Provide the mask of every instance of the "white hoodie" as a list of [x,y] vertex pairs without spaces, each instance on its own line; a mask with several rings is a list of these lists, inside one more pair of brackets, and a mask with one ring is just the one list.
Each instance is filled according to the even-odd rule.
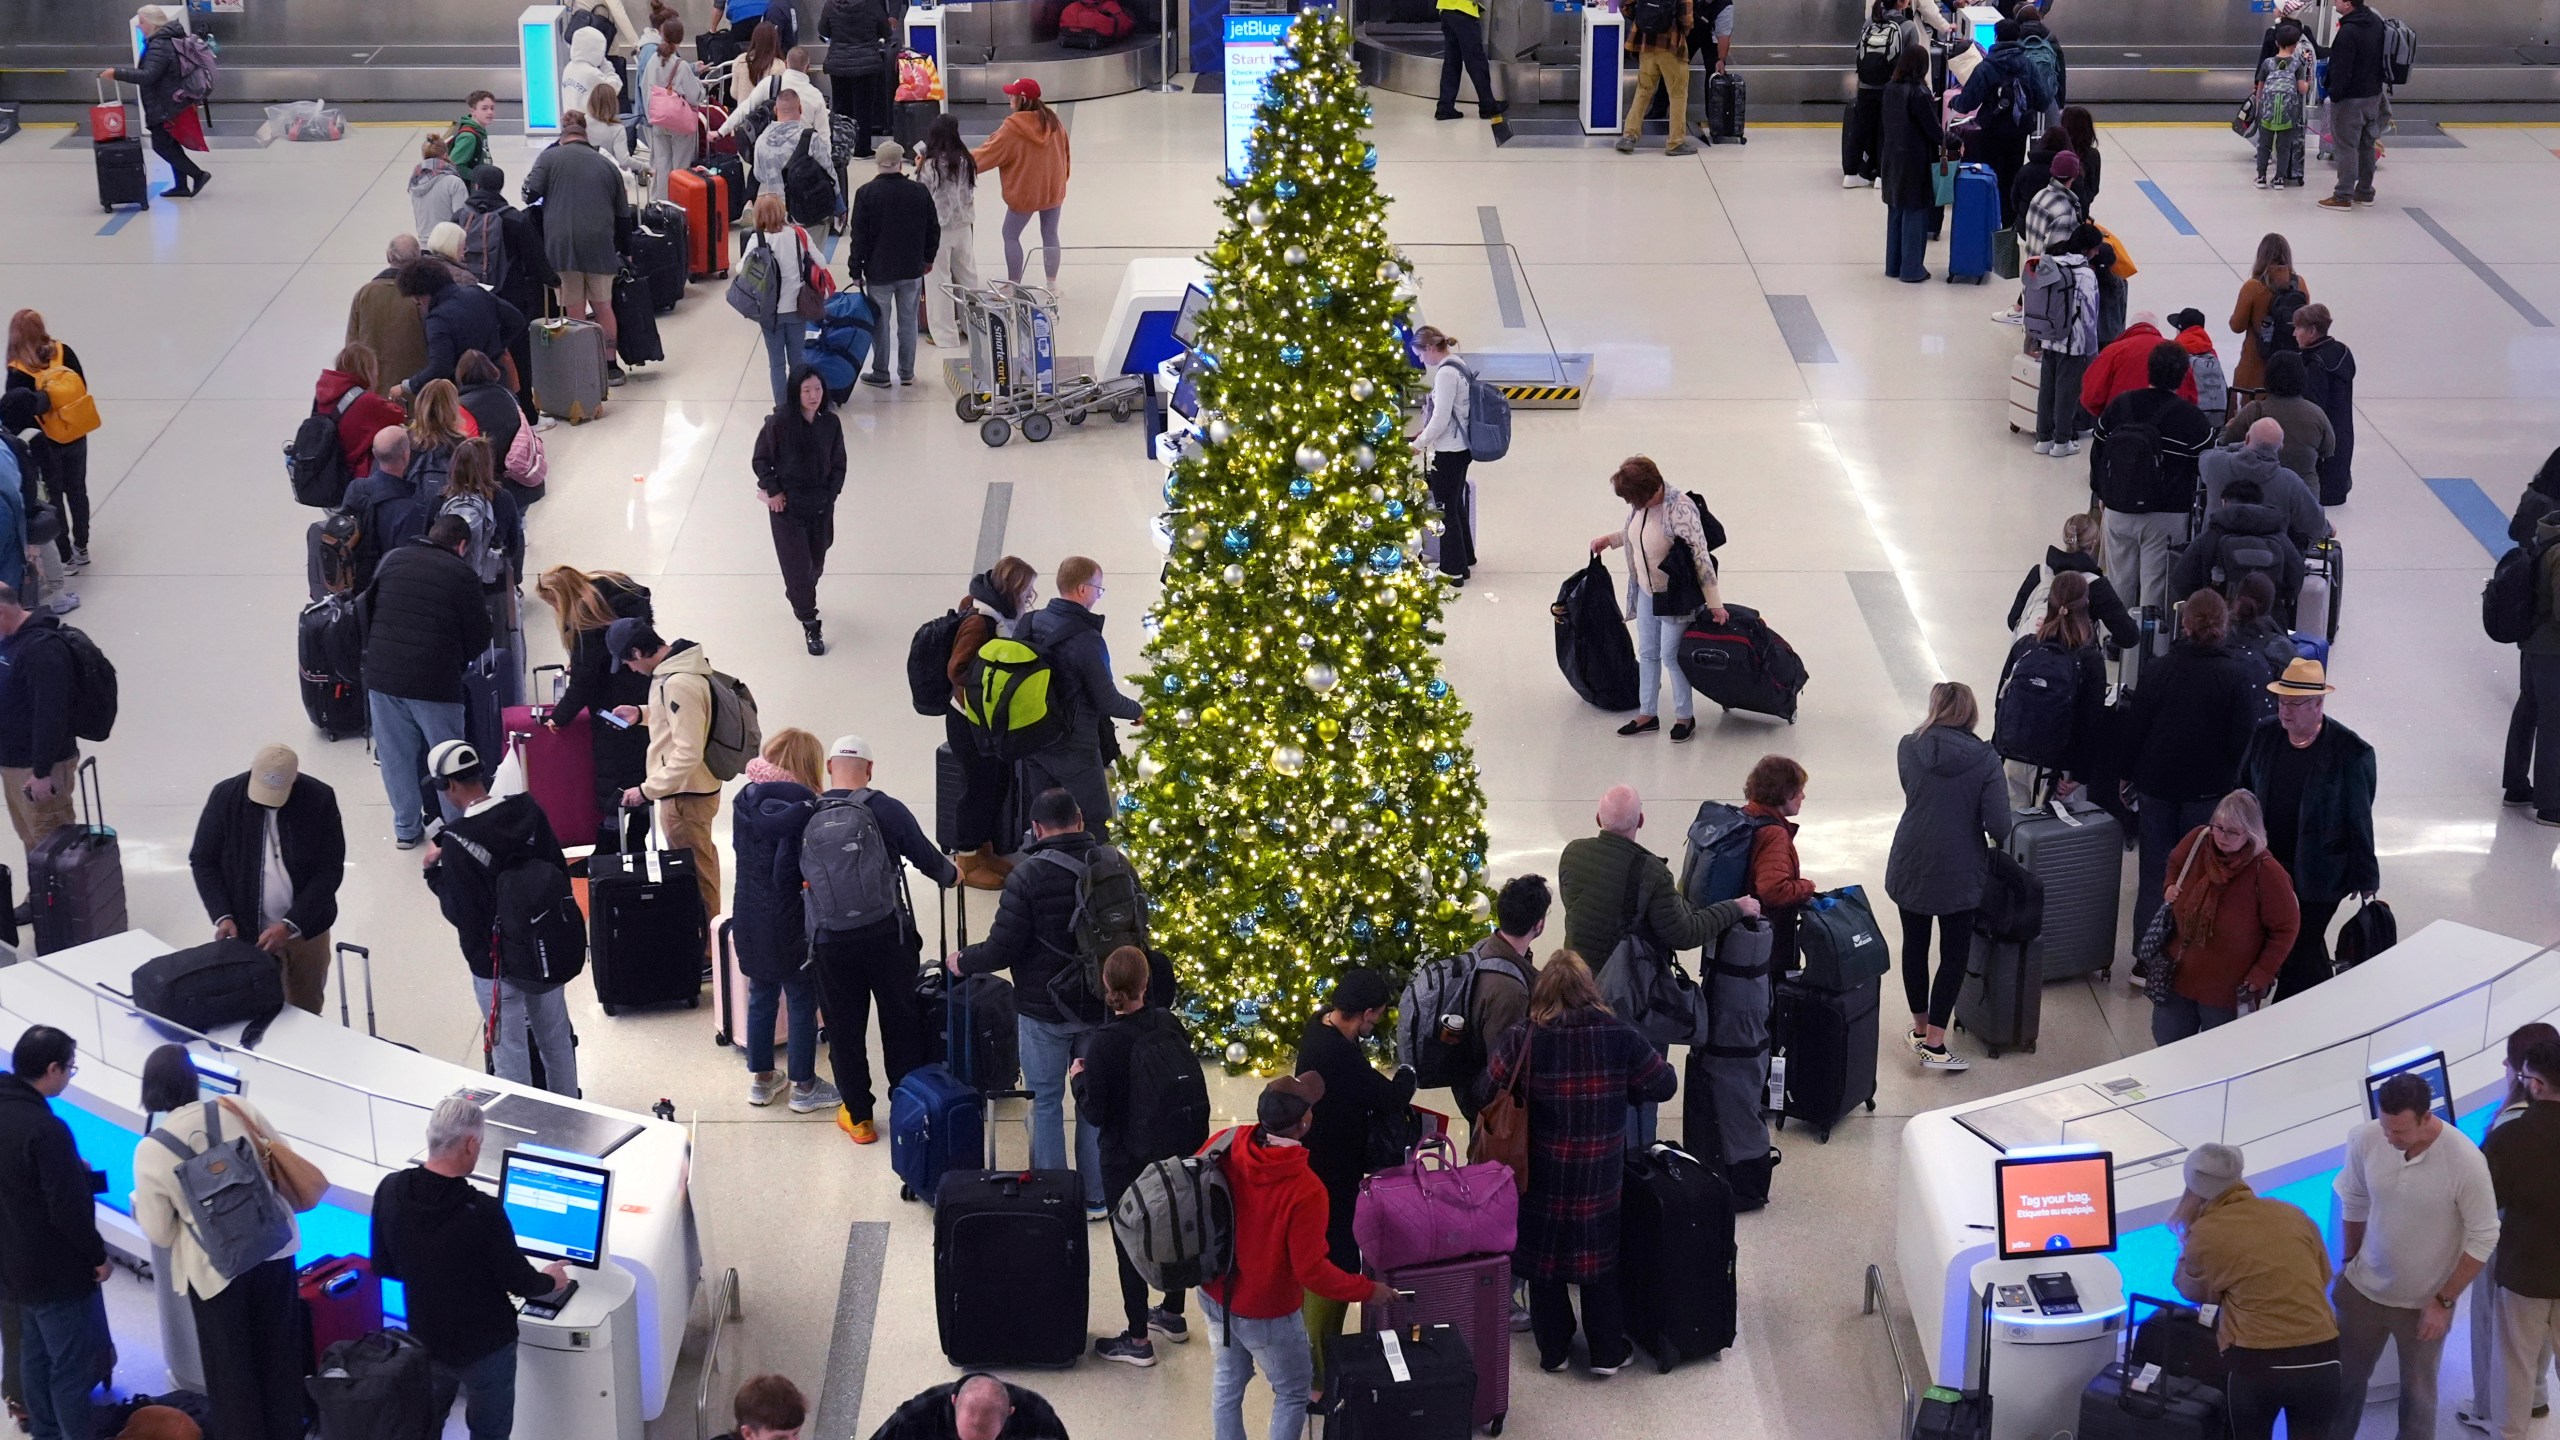
[[597,83],[615,83],[614,73],[606,62],[606,43],[601,33],[592,29],[581,29],[571,37],[571,60],[563,67],[560,78],[561,114],[585,111],[589,92]]

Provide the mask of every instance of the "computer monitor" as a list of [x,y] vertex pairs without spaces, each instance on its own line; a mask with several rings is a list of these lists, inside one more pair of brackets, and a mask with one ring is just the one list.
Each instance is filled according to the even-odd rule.
[[2001,16],[1997,8],[1990,5],[1968,5],[1960,9],[1960,18],[1968,27],[1975,44],[1984,52],[1988,52],[1995,43],[1995,28]]
[[1193,375],[1187,368],[1177,382],[1169,399],[1170,408],[1186,421],[1196,421],[1198,417],[1199,401]]
[[554,1260],[591,1269],[600,1267],[612,1172],[584,1158],[536,1147],[513,1147],[503,1154],[499,1197],[521,1252],[538,1260]]
[[236,1096],[242,1094],[245,1087],[244,1078],[238,1069],[200,1054],[193,1054],[189,1057],[197,1074],[200,1092],[207,1097]]
[[2422,1050],[2409,1053],[2371,1066],[2365,1081],[2369,1117],[2379,1119],[2381,1114],[2380,1090],[2386,1081],[2400,1074],[2413,1073],[2424,1078],[2431,1092],[2435,1113],[2448,1124],[2455,1122],[2446,1057],[2441,1050]]
[[1187,348],[1197,345],[1198,319],[1208,306],[1209,296],[1203,288],[1195,285],[1187,288],[1178,311],[1172,332],[1173,339]]
[[1998,1201],[1997,1239],[2002,1257],[2066,1255],[2114,1251],[2118,1240],[2111,1153],[2084,1147],[2049,1147],[2014,1150],[1995,1162],[1995,1185]]

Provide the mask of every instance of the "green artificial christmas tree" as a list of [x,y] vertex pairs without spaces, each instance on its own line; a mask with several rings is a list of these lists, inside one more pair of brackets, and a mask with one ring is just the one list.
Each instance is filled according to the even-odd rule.
[[1422,539],[1440,523],[1401,428],[1417,382],[1399,326],[1411,300],[1404,263],[1389,243],[1348,25],[1327,8],[1298,17],[1257,118],[1250,173],[1228,177],[1227,228],[1209,255],[1212,302],[1198,324],[1203,437],[1174,466],[1167,490],[1172,545],[1140,685],[1148,710],[1141,751],[1123,769],[1120,835],[1149,888],[1154,942],[1176,961],[1183,983],[1182,1015],[1198,1042],[1236,1069],[1279,1070],[1341,968],[1369,965],[1403,977],[1420,961],[1466,948],[1485,913],[1483,801],[1461,701],[1437,671],[1444,583],[1421,563]]

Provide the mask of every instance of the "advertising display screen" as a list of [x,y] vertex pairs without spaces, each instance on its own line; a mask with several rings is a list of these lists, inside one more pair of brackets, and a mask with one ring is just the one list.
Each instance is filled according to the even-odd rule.
[[1224,92],[1225,143],[1224,158],[1227,174],[1241,176],[1250,168],[1247,154],[1266,83],[1284,55],[1283,42],[1295,16],[1287,15],[1227,15],[1223,21],[1225,71]]
[[2064,1151],[2015,1151],[1996,1162],[1999,1250],[2003,1257],[2111,1252],[2116,1246],[2116,1215],[2112,1179],[2112,1157],[2108,1152],[2076,1149]]

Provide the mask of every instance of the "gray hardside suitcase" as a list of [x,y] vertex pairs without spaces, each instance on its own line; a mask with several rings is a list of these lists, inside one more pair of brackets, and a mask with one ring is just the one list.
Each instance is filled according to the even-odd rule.
[[607,397],[607,348],[602,328],[593,322],[549,318],[533,322],[530,331],[533,397],[538,411],[577,424],[596,419]]
[[1956,1026],[1984,1045],[1989,1055],[1996,1059],[2004,1050],[2035,1051],[2039,1032],[2044,978],[2028,968],[2033,946],[1993,940],[1977,933],[1969,951],[1966,976],[1953,1012]]
[[102,796],[96,776],[96,759],[82,759],[77,772],[83,819],[56,827],[34,846],[29,857],[29,896],[37,954],[47,954],[123,932],[128,928],[125,885],[117,833],[102,822]]
[[2044,924],[2039,938],[2027,945],[2025,973],[2049,980],[2110,971],[2116,952],[2124,850],[2122,827],[2113,816],[2097,810],[2075,811],[2065,820],[2048,808],[2017,813],[2007,845],[2009,852],[2045,885]]

